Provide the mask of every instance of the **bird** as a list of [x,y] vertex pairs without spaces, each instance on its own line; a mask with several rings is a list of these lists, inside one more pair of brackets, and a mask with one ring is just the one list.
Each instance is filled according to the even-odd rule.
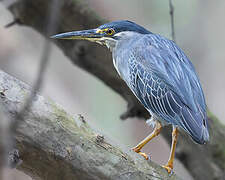
[[51,36],[51,38],[58,39],[88,40],[108,47],[112,54],[113,64],[120,77],[125,81],[127,85],[136,97],[146,109],[149,113],[151,118],[145,122],[154,128],[150,134],[136,146],[131,149],[146,159],[150,157],[140,150],[146,144],[158,135],[163,127],[168,125],[172,125],[172,143],[169,158],[167,164],[161,167],[166,169],[169,174],[173,173],[175,150],[179,131],[184,131],[189,134],[193,141],[199,144],[206,144],[209,140],[209,126],[207,116],[206,104],[204,95],[199,78],[192,63],[181,48],[173,41],[161,35],[154,33],[139,25],[131,21],[125,20],[120,20],[107,23],[93,29],[78,31],[74,31],[62,33]]

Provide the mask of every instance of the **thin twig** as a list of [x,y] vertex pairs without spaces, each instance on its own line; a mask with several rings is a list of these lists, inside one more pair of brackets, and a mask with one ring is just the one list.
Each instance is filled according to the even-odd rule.
[[174,42],[176,41],[175,36],[174,20],[174,7],[172,1],[173,0],[169,0],[169,4],[170,12],[169,10],[171,21],[171,28],[172,38]]
[[5,28],[8,28],[17,24],[22,24],[20,20],[21,19],[14,19],[13,21],[5,25]]
[[[37,76],[37,78],[32,89],[31,93],[21,111],[16,115],[15,120],[11,128],[11,132],[14,133],[16,130],[20,121],[23,120],[24,117],[26,113],[32,105],[36,92],[38,92],[41,88],[43,80],[47,67],[49,59],[49,57],[51,49],[50,41],[47,39],[46,39],[44,44],[44,48],[43,53],[41,58],[41,62],[39,66],[39,70]],[[52,3],[49,10],[49,17],[47,21],[48,26],[47,24],[46,34],[48,35],[53,34],[57,26],[58,18],[58,17],[60,13],[60,9],[62,1],[60,0],[52,0]]]

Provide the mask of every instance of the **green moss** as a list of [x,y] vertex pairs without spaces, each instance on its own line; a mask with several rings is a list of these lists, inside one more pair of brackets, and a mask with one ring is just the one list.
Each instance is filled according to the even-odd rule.
[[208,116],[212,121],[213,122],[210,126],[211,137],[210,144],[213,148],[213,152],[212,154],[213,158],[219,165],[220,166],[224,169],[225,169],[225,143],[224,139],[225,133],[225,125],[222,124],[219,120],[213,113],[208,110]]
[[60,107],[51,100],[49,100],[52,110],[54,118],[53,118],[56,123],[60,125],[63,129],[69,130],[69,131],[74,133],[78,131],[79,131],[79,129],[76,123],[75,122],[74,118]]
[[219,122],[218,118],[210,111],[208,109],[207,112],[208,117],[214,121]]
[[84,120],[80,118],[79,118],[78,114],[76,117],[74,117],[65,111],[58,105],[54,103],[55,102],[49,100],[51,107],[52,105],[52,110],[55,122],[61,127],[68,132],[72,133],[73,134],[82,134],[86,136],[87,137],[91,137],[95,136],[95,134],[94,132]]

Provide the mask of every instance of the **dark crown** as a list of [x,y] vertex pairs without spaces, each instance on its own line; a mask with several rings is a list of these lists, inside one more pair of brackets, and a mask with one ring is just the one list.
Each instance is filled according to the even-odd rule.
[[148,34],[152,33],[141,26],[133,22],[125,20],[120,20],[122,21],[115,21],[108,23],[102,25],[98,27],[100,29],[113,28],[115,31],[117,33],[125,31],[130,31],[137,32],[143,34]]

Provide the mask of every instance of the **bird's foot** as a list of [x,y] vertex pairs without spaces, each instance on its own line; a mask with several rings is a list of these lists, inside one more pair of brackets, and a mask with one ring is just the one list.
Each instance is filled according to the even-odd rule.
[[149,160],[150,159],[148,155],[147,154],[142,152],[138,152],[138,154],[139,154],[145,158],[147,160]]
[[145,158],[147,160],[151,159],[150,158],[147,154],[142,152],[136,147],[135,147],[131,149],[133,150],[133,151],[139,154]]
[[165,169],[166,169],[166,170],[170,176],[173,174],[173,167],[170,165],[165,165],[161,166]]

